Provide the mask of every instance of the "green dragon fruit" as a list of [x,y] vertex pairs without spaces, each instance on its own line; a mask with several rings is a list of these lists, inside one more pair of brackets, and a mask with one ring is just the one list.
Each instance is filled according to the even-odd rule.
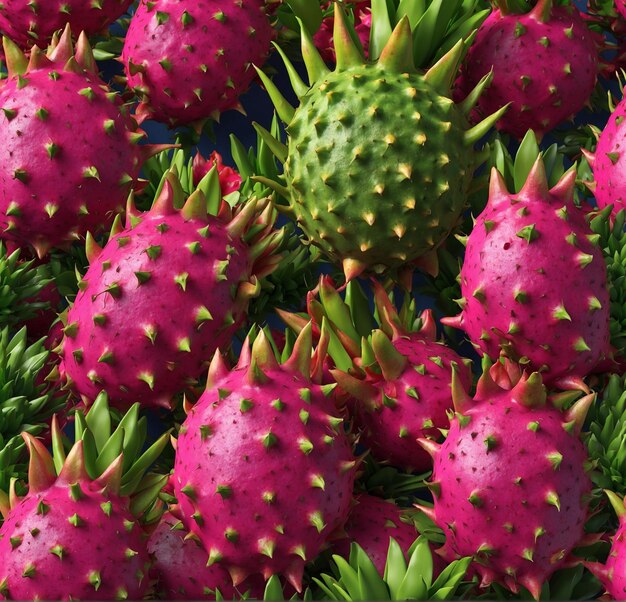
[[50,355],[42,340],[29,345],[25,327],[11,337],[9,329],[5,328],[0,331],[0,490],[7,490],[11,478],[26,478],[26,468],[23,464],[24,441],[20,435],[23,432],[42,436],[47,434],[52,416],[63,411],[67,401],[67,395],[45,381],[51,368],[48,363]]
[[141,453],[147,429],[145,419],[138,420],[138,404],[119,420],[114,422],[105,396],[101,395],[87,414],[76,413],[76,441],[67,455],[58,426],[53,422],[53,458],[40,442],[27,432],[23,435],[30,452],[28,493],[20,500],[13,484],[9,495],[0,494],[0,510],[6,519],[0,530],[0,599],[19,600],[33,599],[56,600],[87,599],[93,600],[140,599],[147,593],[150,562],[145,539],[136,517],[149,510],[168,477],[144,474],[168,443],[169,435],[165,434],[147,450]]
[[557,6],[553,0],[539,0],[528,13],[520,14],[514,9],[515,4],[502,0],[495,0],[496,8],[479,29],[475,41],[469,50],[457,85],[461,98],[470,93],[482,78],[492,70],[493,80],[488,93],[478,100],[476,115],[480,118],[507,103],[511,103],[510,109],[496,125],[499,129],[521,139],[530,128],[540,137],[580,111],[589,99],[595,87],[599,68],[599,56],[593,34],[587,27],[576,5],[568,2],[568,6]]
[[96,63],[85,35],[81,35],[74,53],[69,25],[59,40],[55,39],[46,56],[37,46],[31,48],[29,61],[9,38],[3,38],[9,76],[0,87],[0,124],[6,142],[0,148],[0,238],[22,245],[30,245],[43,257],[51,247],[66,246],[81,234],[112,222],[116,212],[121,211],[131,186],[138,176],[143,159],[163,147],[137,145],[144,136],[117,97],[98,76]]
[[151,118],[171,124],[187,124],[218,116],[221,112],[238,107],[238,98],[248,87],[256,76],[251,63],[262,64],[269,52],[273,30],[264,9],[264,0],[197,0],[190,2],[183,0],[141,0],[128,29],[122,55],[129,87],[134,89],[142,100],[137,113],[142,119]]
[[423,438],[421,443],[434,459],[431,488],[434,499],[434,509],[423,507],[422,511],[433,519],[446,535],[446,543],[440,552],[447,561],[463,556],[474,556],[474,569],[482,578],[481,587],[496,581],[516,593],[522,584],[538,600],[543,582],[566,562],[567,556],[582,538],[592,484],[586,472],[586,451],[578,436],[595,395],[590,394],[578,400],[565,414],[546,404],[547,396],[540,374],[522,372],[521,367],[506,360],[495,364],[485,371],[478,383],[475,398],[471,399],[455,375],[452,386],[456,414],[443,445]]
[[[319,327],[325,318],[333,328],[337,341],[331,339],[330,352],[338,369],[331,371],[340,392],[351,397],[347,402],[352,412],[355,427],[361,432],[360,440],[376,458],[408,471],[428,471],[432,465],[431,459],[416,441],[418,437],[435,436],[449,425],[448,412],[453,407],[450,392],[453,364],[457,365],[464,386],[470,387],[471,373],[466,362],[455,351],[436,341],[436,325],[431,310],[426,310],[417,318],[414,302],[405,302],[400,316],[381,284],[373,280],[376,311],[380,329],[371,323],[370,310],[363,291],[356,282],[348,283],[345,303],[328,277],[322,277],[319,285],[320,303],[310,295],[308,306],[310,316]],[[279,312],[285,321],[296,330],[302,327],[305,318]]]
[[[283,56],[294,89],[301,103],[294,109],[266,75],[258,71],[290,138],[286,146],[264,131],[267,142],[284,165],[284,185],[276,180],[272,186],[289,201],[289,209],[311,243],[317,246],[333,261],[342,265],[348,280],[366,271],[396,268],[424,257],[436,249],[456,225],[467,201],[467,193],[478,160],[471,148],[505,112],[505,107],[471,129],[466,118],[492,77],[486,75],[465,103],[455,104],[450,97],[450,88],[466,46],[462,39],[423,75],[415,67],[422,64],[431,36],[416,37],[415,46],[408,16],[401,19],[392,34],[388,23],[390,37],[377,62],[367,63],[355,43],[343,9],[336,3],[334,41],[337,60],[336,71],[328,70],[306,29],[302,27],[302,51],[311,85],[304,83],[287,57]],[[372,6],[373,27],[378,27],[377,7]],[[448,20],[442,9],[441,20]]]
[[194,193],[186,199],[174,171],[165,174],[160,193],[149,212],[139,215],[130,203],[126,229],[117,221],[107,244],[102,250],[90,236],[86,243],[90,266],[80,285],[80,291],[66,318],[65,335],[61,352],[65,374],[72,386],[88,403],[102,390],[107,391],[113,405],[123,408],[138,400],[143,406],[169,406],[174,395],[203,373],[218,347],[227,347],[244,317],[248,303],[260,290],[259,278],[272,271],[278,260],[273,251],[280,243],[282,232],[273,230],[276,212],[267,199],[260,201],[253,199],[233,209],[223,200],[217,177],[206,176]]
[[251,575],[278,575],[285,578],[300,592],[304,563],[313,560],[337,530],[343,527],[350,509],[356,462],[343,423],[327,395],[333,389],[320,386],[325,344],[320,344],[312,358],[312,330],[310,324],[299,336],[290,357],[280,365],[263,330],[258,334],[251,349],[246,341],[237,367],[230,372],[218,351],[213,359],[205,393],[191,410],[179,433],[173,479],[185,526],[198,536],[207,551],[208,565],[219,563],[229,571],[235,586]]
[[69,23],[74,31],[83,31],[88,35],[99,33],[124,14],[133,0],[97,0],[89,2],[82,0],[48,0],[40,1],[18,0],[3,0],[0,6],[0,29],[23,48],[36,44],[40,47],[45,47],[56,31],[61,30]]
[[609,297],[605,264],[601,252],[582,212],[572,203],[576,171],[569,170],[554,187],[549,190],[542,156],[537,159],[520,194],[510,194],[500,173],[493,168],[488,203],[467,240],[466,255],[461,273],[462,313],[454,318],[443,318],[442,323],[464,330],[474,345],[495,360],[503,348],[512,359],[518,359],[535,371],[541,371],[545,383],[563,388],[587,389],[582,380],[604,358],[610,356],[609,337]]

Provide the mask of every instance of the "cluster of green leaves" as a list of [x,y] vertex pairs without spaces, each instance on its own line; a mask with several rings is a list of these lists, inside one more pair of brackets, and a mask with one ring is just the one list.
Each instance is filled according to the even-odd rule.
[[6,490],[11,478],[25,478],[27,471],[24,455],[25,445],[21,435],[22,431],[37,435],[45,431],[52,416],[57,412],[63,409],[67,401],[67,395],[47,385],[45,378],[52,367],[48,365],[49,351],[44,347],[43,340],[29,344],[25,327],[12,336],[8,328],[4,328],[0,333],[0,490]]
[[[409,18],[414,36],[414,58],[416,67],[425,68],[433,64],[461,39],[466,39],[479,27],[490,12],[489,7],[482,7],[480,0],[371,0],[372,20],[369,51],[369,58],[374,61],[378,58],[394,27],[405,16]],[[332,8],[323,0],[287,0],[277,14],[280,23],[294,32],[300,31],[296,17],[301,20],[310,33],[314,33],[318,30],[324,18],[332,15]],[[353,18],[352,10],[349,2],[343,2],[349,18]],[[359,43],[358,38],[354,36],[355,42]]]
[[453,598],[466,575],[471,559],[465,558],[454,561],[447,566],[435,580],[433,573],[433,557],[428,540],[420,536],[410,548],[408,554],[408,561],[398,543],[391,537],[385,569],[381,577],[372,561],[358,544],[352,543],[349,560],[335,554],[332,558],[332,574],[322,573],[319,578],[315,576],[314,581],[322,592],[325,599],[337,600],[445,600]]
[[49,309],[49,303],[36,300],[36,296],[53,281],[46,265],[36,265],[35,260],[24,261],[21,257],[22,253],[19,249],[9,254],[4,245],[0,242],[0,328],[8,327],[13,328],[35,317],[40,311]]
[[626,351],[626,233],[624,229],[626,222],[626,210],[620,211],[614,219],[610,220],[611,207],[608,207],[598,213],[591,219],[590,224],[592,231],[599,236],[599,244],[602,249],[606,265],[610,298],[610,321],[611,343],[621,357],[625,357]]

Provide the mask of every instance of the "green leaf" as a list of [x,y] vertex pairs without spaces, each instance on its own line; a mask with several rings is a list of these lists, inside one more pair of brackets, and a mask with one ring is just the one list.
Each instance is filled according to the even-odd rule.
[[398,600],[400,588],[406,574],[407,568],[406,560],[402,549],[394,538],[390,538],[384,575],[384,579],[388,585],[392,600]]
[[529,130],[522,141],[516,155],[514,165],[514,188],[515,192],[519,192],[523,187],[532,168],[540,152],[536,137],[533,131]]

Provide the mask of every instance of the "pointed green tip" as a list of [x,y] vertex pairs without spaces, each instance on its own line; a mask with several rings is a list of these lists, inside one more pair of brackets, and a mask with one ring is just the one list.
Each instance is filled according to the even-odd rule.
[[616,514],[620,519],[626,515],[626,510],[623,497],[622,498],[612,491],[608,490],[604,490]]
[[383,50],[379,60],[379,64],[385,67],[387,71],[398,73],[416,72],[413,51],[413,37],[409,18],[405,15],[398,23],[386,45]]
[[356,66],[363,65],[365,61],[362,51],[357,45],[351,33],[350,28],[346,14],[340,3],[335,2],[334,17],[335,18],[333,35],[336,58],[336,67],[337,71],[342,71]]

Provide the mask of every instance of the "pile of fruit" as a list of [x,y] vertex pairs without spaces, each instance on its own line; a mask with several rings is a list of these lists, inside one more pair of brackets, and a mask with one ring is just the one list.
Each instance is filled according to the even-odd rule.
[[0,593],[3,600],[224,599],[311,600],[626,599],[626,146],[626,0],[512,0],[3,0],[0,5],[3,56],[0,87]]

